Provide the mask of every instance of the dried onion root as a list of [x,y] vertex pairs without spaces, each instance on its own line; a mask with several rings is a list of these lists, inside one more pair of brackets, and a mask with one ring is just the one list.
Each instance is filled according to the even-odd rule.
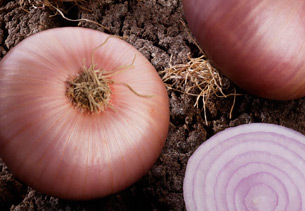
[[[212,94],[218,97],[227,97],[233,95],[234,97],[234,102],[235,102],[236,93],[229,94],[225,94],[222,90],[228,88],[223,85],[222,79],[219,73],[210,63],[203,55],[199,57],[195,58],[190,57],[190,55],[187,55],[189,60],[186,64],[182,64],[172,65],[170,60],[169,67],[159,73],[163,75],[162,80],[164,81],[167,88],[184,93],[188,95],[195,96],[196,100],[194,106],[198,108],[200,99],[202,99],[204,113],[205,123],[207,124],[206,104]],[[235,104],[233,102],[230,114],[231,118],[232,110]]]
[[50,0],[19,0],[19,3],[22,7],[25,3],[26,2],[33,6],[32,7],[37,8],[54,7],[52,6],[60,4],[65,3],[73,3],[77,6],[81,6],[87,1],[83,0]]
[[[51,2],[48,0],[27,0],[28,3],[32,8],[36,9],[40,9],[49,8],[56,11],[55,15],[59,14],[64,19],[68,21],[75,22],[82,22],[82,21],[91,23],[95,24],[108,31],[110,31],[109,28],[108,28],[97,22],[89,19],[83,18],[77,19],[73,19],[66,17],[65,12],[65,11],[61,9],[62,4],[66,2],[68,3],[72,3],[78,7],[86,11],[91,12],[93,12],[84,6],[85,0],[56,0],[52,2],[51,0]],[[24,10],[27,12],[29,12],[25,9],[24,8],[25,2],[26,0],[20,0],[19,3]]]

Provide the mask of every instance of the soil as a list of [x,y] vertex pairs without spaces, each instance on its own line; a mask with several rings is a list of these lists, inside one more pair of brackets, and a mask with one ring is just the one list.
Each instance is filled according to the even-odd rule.
[[[170,101],[170,128],[165,146],[160,157],[152,168],[141,180],[122,192],[103,198],[87,201],[68,201],[45,195],[33,190],[14,177],[0,159],[0,210],[117,210],[124,211],[135,210],[146,211],[169,210],[180,211],[185,210],[183,195],[183,180],[186,166],[188,159],[197,147],[214,134],[226,128],[252,122],[265,122],[278,124],[286,126],[305,134],[305,99],[290,101],[271,101],[252,96],[237,88],[224,77],[229,88],[225,91],[229,93],[236,89],[241,95],[237,97],[231,119],[230,112],[234,97],[220,98],[211,95],[206,106],[207,110],[207,125],[205,121],[201,104],[198,109],[194,105],[196,98],[176,91],[168,90],[168,94]],[[73,19],[81,18],[95,21],[103,25],[106,29],[99,25],[86,21],[80,21],[74,22],[64,19],[54,8],[37,4],[38,0],[24,0],[21,7],[19,0],[0,0],[0,59],[23,39],[37,32],[56,27],[73,26],[86,27],[113,34],[127,37],[127,41],[144,54],[159,72],[169,67],[171,57],[171,64],[178,64],[187,62],[187,55],[198,56],[199,52],[186,26],[182,25],[185,21],[181,0],[91,0],[83,2],[81,6],[77,6],[73,3],[58,3],[61,1],[52,1],[57,7],[66,12],[66,17]]]

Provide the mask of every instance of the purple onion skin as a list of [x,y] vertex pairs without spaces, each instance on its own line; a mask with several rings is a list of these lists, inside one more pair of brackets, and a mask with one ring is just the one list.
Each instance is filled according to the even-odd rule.
[[284,100],[295,99],[305,96],[305,1],[301,0],[253,0],[249,1],[241,0],[183,0],[183,3],[186,19],[191,30],[209,59],[213,62],[214,65],[236,84],[250,93],[262,97],[271,99]]

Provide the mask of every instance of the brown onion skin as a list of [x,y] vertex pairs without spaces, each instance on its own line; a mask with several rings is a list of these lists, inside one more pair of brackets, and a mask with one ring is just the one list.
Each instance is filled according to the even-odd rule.
[[190,29],[198,41],[201,47],[213,64],[229,78],[240,87],[255,95],[269,99],[286,100],[299,98],[305,96],[305,14],[305,1],[298,0],[292,1],[284,0],[280,1],[276,0],[257,0],[251,1],[235,0],[183,0],[183,4],[186,18]]

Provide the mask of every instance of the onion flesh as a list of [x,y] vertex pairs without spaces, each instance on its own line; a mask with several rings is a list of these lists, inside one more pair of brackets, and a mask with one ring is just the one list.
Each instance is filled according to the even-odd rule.
[[[93,51],[98,46],[104,42],[110,36],[104,33],[84,28],[68,27],[48,30],[31,36],[20,43],[7,54],[0,62],[0,155],[14,175],[35,189],[44,193],[63,198],[74,199],[87,199],[101,197],[121,190],[129,186],[143,176],[150,168],[158,157],[166,139],[169,122],[169,105],[167,93],[164,85],[155,69],[144,56],[128,43],[118,38],[112,37],[102,46]],[[128,67],[128,69],[108,77],[114,82],[109,84],[111,91],[110,103],[113,107],[106,107],[103,112],[90,114],[79,111],[66,96],[68,79],[75,76],[91,65],[91,55],[96,68],[102,69],[103,73],[110,74],[119,67]],[[122,83],[127,84],[139,94],[150,95],[153,97],[142,97],[138,96]]]
[[191,30],[197,39],[200,45],[214,65],[235,83],[242,88],[253,94],[266,98],[284,100],[299,98],[305,96],[305,15],[304,11],[305,7],[305,2],[301,0],[289,1],[291,0],[255,0],[249,1],[237,0],[183,0],[185,15]]
[[288,210],[298,211],[305,210],[305,136],[293,130],[277,125],[262,123],[251,123],[253,124],[243,125],[227,129],[215,135],[201,145],[195,152],[188,161],[184,182],[184,198],[186,205],[187,211],[242,211],[246,210],[253,211],[271,211],[275,210],[279,211]]

